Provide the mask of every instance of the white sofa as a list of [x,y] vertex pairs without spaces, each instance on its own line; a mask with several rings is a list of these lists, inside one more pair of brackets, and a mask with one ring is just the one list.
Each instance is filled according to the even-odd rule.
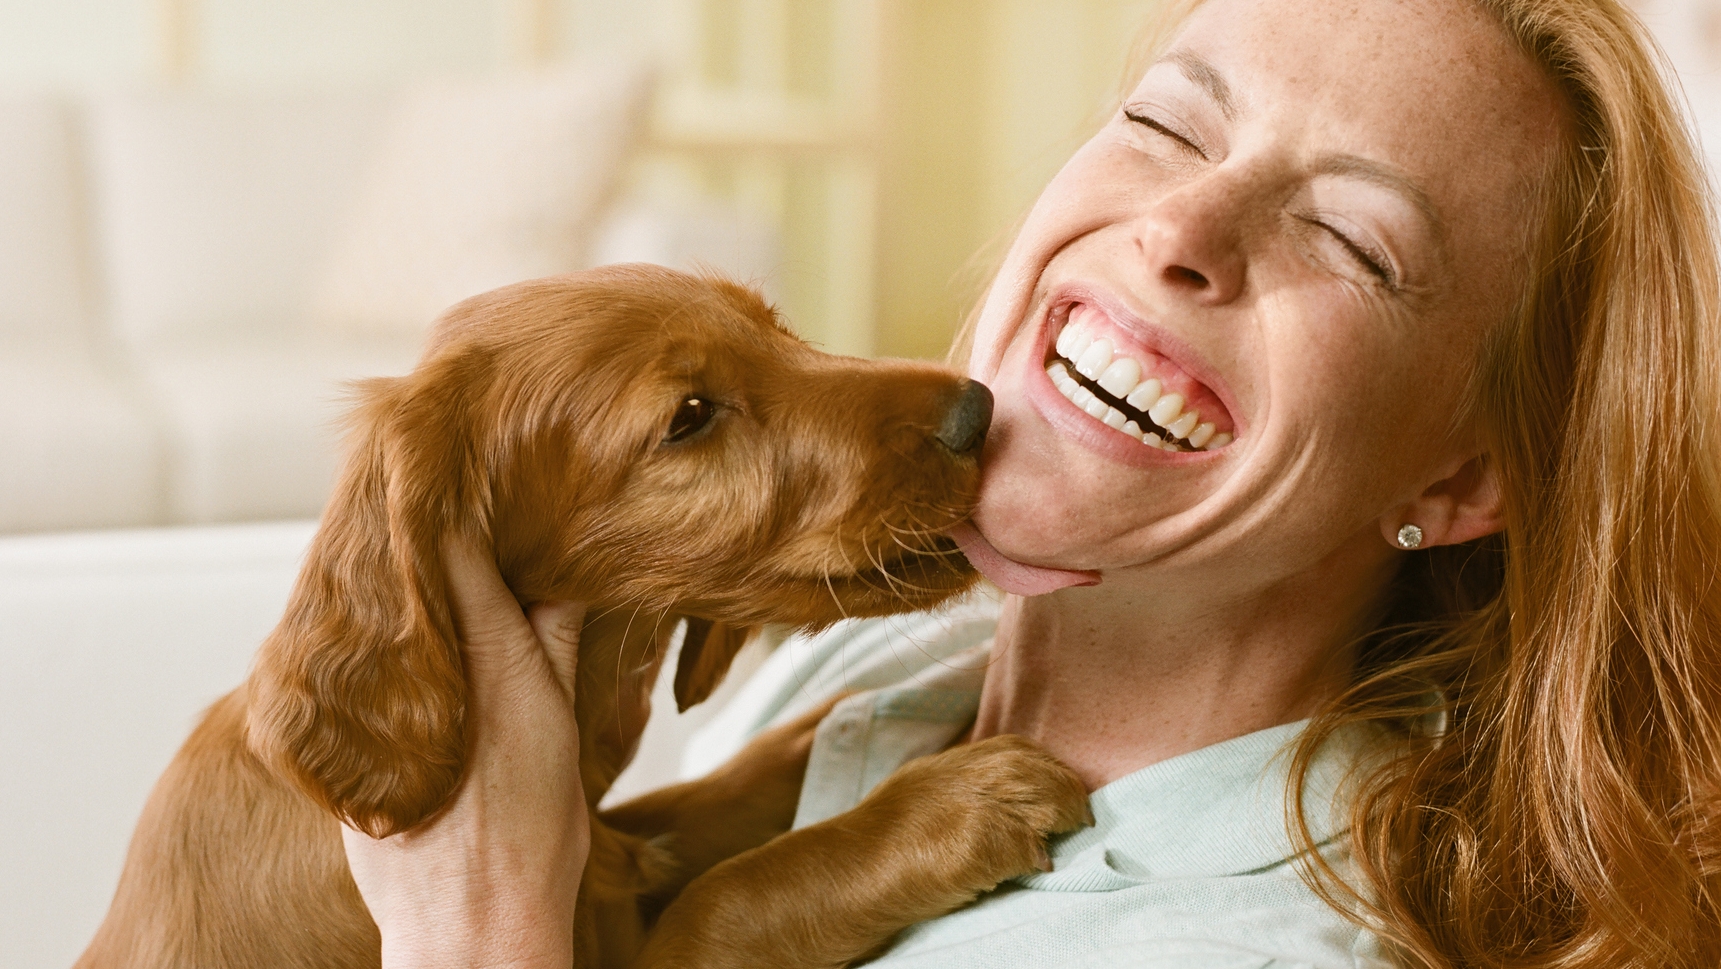
[[[310,521],[0,538],[0,779],[0,938],[0,968],[60,969],[71,964],[93,934],[111,898],[134,823],[151,787],[205,706],[241,682],[256,646],[278,620],[314,525]],[[678,716],[670,676],[661,677],[652,720],[632,765],[611,793],[622,798],[676,779],[686,738],[726,702],[767,651],[756,645],[739,657],[729,679],[707,703]]]
[[347,380],[403,372],[412,363],[424,329],[444,306],[492,286],[599,262],[631,260],[710,265],[762,280],[776,270],[775,235],[741,219],[612,205],[641,132],[650,84],[645,68],[621,63],[571,68],[552,74],[422,84],[397,90],[283,91],[127,90],[67,97],[42,94],[0,96],[0,532],[314,517],[324,501],[338,455],[336,424]]
[[96,303],[71,115],[63,105],[44,97],[0,99],[0,271],[0,530],[77,524],[99,526],[154,520],[159,500],[163,445],[157,423],[149,417],[147,402],[126,376],[123,365],[106,351],[95,328]]

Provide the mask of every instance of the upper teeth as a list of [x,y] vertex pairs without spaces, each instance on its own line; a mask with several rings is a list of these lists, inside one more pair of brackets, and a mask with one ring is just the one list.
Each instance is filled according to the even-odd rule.
[[[1182,441],[1186,448],[1216,450],[1231,442],[1231,434],[1217,432],[1212,422],[1202,422],[1196,410],[1185,409],[1187,401],[1178,393],[1165,393],[1161,381],[1150,377],[1144,380],[1142,363],[1126,355],[1120,355],[1112,340],[1090,334],[1081,320],[1073,319],[1061,331],[1055,344],[1058,356],[1045,370],[1055,386],[1075,405],[1108,426],[1156,448],[1177,450],[1186,449],[1171,441]],[[1070,375],[1066,361],[1112,396],[1145,413],[1158,428],[1145,430],[1121,411],[1105,402]],[[1154,431],[1163,429],[1170,441]]]

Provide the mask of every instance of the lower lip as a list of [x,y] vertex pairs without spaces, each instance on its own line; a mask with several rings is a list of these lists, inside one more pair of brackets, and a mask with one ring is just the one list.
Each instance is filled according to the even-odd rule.
[[1045,371],[1047,352],[1051,337],[1048,308],[1039,328],[1039,334],[1033,347],[1024,378],[1024,391],[1031,404],[1047,423],[1091,452],[1114,462],[1140,467],[1159,467],[1205,461],[1214,458],[1220,451],[1171,451],[1155,448],[1132,439],[1097,421],[1066,398],[1055,386]]

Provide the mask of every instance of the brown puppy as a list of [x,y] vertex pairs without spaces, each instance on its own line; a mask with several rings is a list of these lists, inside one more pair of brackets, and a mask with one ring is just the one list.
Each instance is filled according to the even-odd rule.
[[[594,806],[632,755],[667,638],[685,620],[687,633],[675,686],[684,709],[715,687],[751,626],[772,621],[807,627],[930,605],[972,584],[972,575],[939,532],[966,516],[976,488],[978,450],[989,416],[989,394],[933,365],[834,358],[812,350],[781,327],[769,307],[744,288],[648,267],[619,267],[511,286],[454,307],[411,376],[367,383],[353,418],[352,452],[281,624],[264,644],[249,680],[213,708],[151,794],[110,912],[79,966],[375,966],[379,940],[345,868],[336,818],[381,837],[431,817],[455,788],[464,755],[464,679],[438,551],[445,535],[480,537],[519,600],[577,599],[590,603],[576,685],[584,790]],[[736,837],[701,835],[697,829],[726,823],[720,812],[680,819],[673,828],[626,835],[595,820],[577,935],[582,965],[623,965],[643,943],[636,896],[676,884],[787,826],[778,803],[756,824],[737,806]],[[781,775],[773,790],[797,789],[805,753],[773,754],[770,741],[736,769]],[[1023,756],[1045,800],[1067,800],[1067,775]],[[669,844],[723,846],[682,862],[644,840],[665,833]],[[1045,826],[1021,835],[1037,844]]]

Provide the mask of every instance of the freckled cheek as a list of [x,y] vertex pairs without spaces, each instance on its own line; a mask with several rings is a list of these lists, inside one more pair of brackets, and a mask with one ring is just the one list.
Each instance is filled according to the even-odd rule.
[[1275,408],[1289,410],[1285,416],[1305,425],[1315,439],[1376,454],[1382,442],[1419,431],[1424,423],[1418,413],[1430,399],[1445,398],[1441,388],[1431,387],[1416,363],[1416,355],[1408,343],[1385,338],[1381,331],[1387,324],[1379,320],[1347,318],[1348,313],[1307,314],[1303,324],[1279,329],[1273,373]]

